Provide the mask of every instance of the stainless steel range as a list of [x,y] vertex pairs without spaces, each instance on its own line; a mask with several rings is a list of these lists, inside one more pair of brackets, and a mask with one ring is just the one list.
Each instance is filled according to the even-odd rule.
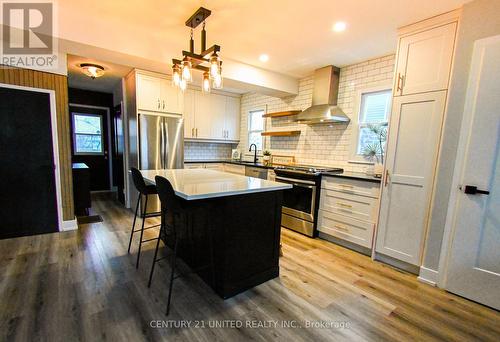
[[316,224],[317,223],[318,211],[317,205],[319,202],[321,174],[325,172],[343,172],[342,168],[327,168],[304,165],[295,165],[293,166],[279,166],[275,168],[276,177],[276,181],[292,184],[293,188],[285,191],[284,195],[282,213],[282,226],[312,237],[316,237],[317,233]]

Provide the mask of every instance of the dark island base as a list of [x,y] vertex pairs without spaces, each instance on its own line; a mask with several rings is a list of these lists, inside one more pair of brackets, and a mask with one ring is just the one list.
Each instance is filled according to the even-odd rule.
[[[279,276],[279,254],[282,198],[282,191],[273,191],[200,200],[182,201],[187,219],[187,235],[179,242],[178,255],[221,297],[226,299],[269,280]],[[213,254],[215,273],[211,272],[210,254]],[[172,241],[168,237],[163,240],[172,248]],[[214,246],[212,251],[209,246]]]

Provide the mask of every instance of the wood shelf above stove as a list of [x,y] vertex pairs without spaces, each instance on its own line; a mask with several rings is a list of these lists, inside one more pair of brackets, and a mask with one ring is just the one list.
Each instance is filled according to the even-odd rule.
[[302,134],[300,130],[290,130],[288,131],[267,131],[261,132],[261,135],[264,136],[294,136]]
[[296,115],[300,113],[302,111],[300,110],[290,110],[292,111],[287,111],[271,113],[264,114],[262,117],[266,118],[281,117]]

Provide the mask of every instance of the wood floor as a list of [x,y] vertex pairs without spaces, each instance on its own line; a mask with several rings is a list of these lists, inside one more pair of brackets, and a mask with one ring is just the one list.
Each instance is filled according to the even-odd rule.
[[[176,279],[171,314],[165,317],[168,263],[159,263],[151,290],[146,287],[154,243],[147,244],[139,270],[135,269],[136,243],[131,254],[126,254],[132,214],[102,194],[93,203],[95,212],[103,217],[104,222],[84,225],[75,231],[4,240],[0,240],[0,341],[78,341],[141,341],[145,340],[194,341],[242,341],[246,340],[315,341],[394,341],[423,340],[470,341],[475,340],[500,341],[500,313],[417,281],[415,276],[391,268],[354,252],[321,240],[312,240],[287,230],[282,231],[283,253],[280,277],[225,301],[216,296],[196,275],[188,274]],[[181,265],[182,273],[189,270]]]

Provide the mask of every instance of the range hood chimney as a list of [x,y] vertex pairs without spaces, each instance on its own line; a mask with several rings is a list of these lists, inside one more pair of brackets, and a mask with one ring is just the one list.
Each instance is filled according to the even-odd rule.
[[319,124],[341,122],[345,123],[350,121],[349,117],[337,106],[337,101],[339,85],[339,79],[340,69],[331,65],[315,70],[314,75],[312,106],[299,113],[295,121],[308,124]]

